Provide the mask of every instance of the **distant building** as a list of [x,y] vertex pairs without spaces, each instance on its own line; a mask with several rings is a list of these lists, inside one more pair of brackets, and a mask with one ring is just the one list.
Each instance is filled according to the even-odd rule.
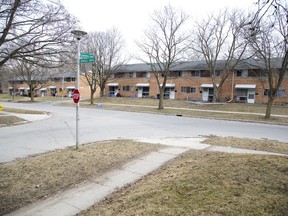
[[[189,62],[183,62],[178,64],[170,71],[165,90],[164,99],[174,99],[200,101],[208,102],[213,100],[213,85],[211,81],[210,73],[207,65],[205,61],[193,61]],[[221,101],[248,103],[267,103],[268,99],[269,87],[268,80],[264,72],[260,69],[257,61],[253,60],[249,60],[238,64],[237,68],[228,72],[228,77],[224,83],[219,94]],[[140,63],[142,64],[131,64],[125,65],[116,73],[112,74],[106,85],[105,92],[105,96],[113,97],[119,95],[127,97],[150,98],[158,98],[159,92],[156,80],[148,64]],[[35,95],[43,97],[49,95],[61,96],[63,93],[65,97],[71,97],[76,86],[76,72],[65,72],[53,76],[45,86],[36,90]],[[288,87],[288,75],[286,75],[278,92],[278,97],[274,100],[275,104],[288,104],[288,99],[287,95]],[[8,89],[10,94],[14,93],[18,95],[25,95],[29,89],[21,80],[15,80],[8,85]],[[90,88],[85,81],[85,77],[80,77],[80,90],[81,98],[90,98]],[[221,75],[224,71],[224,61],[217,61],[216,84],[219,84]],[[99,87],[95,94],[95,97],[99,96]],[[280,65],[275,64],[275,68],[280,68]]]

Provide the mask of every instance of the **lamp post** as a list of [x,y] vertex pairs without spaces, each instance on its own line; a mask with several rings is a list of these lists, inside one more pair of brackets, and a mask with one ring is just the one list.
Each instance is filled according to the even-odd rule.
[[[76,88],[79,92],[79,86],[80,80],[79,82],[80,66],[80,42],[81,38],[87,34],[88,33],[80,30],[74,30],[70,32],[74,35],[77,40],[77,69],[76,84]],[[79,102],[77,102],[76,105],[76,149],[78,149],[79,139]]]

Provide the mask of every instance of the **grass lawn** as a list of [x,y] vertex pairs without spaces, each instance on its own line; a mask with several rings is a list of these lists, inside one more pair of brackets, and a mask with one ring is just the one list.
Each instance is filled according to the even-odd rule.
[[288,157],[283,157],[252,155],[234,155],[222,153],[212,153],[192,150],[187,153],[170,162],[160,169],[145,177],[136,183],[128,186],[112,194],[100,203],[98,203],[88,210],[78,214],[82,216],[107,215],[169,215],[173,216],[194,215],[281,215],[287,215],[288,209]]
[[110,140],[112,141],[92,143],[85,145],[80,145],[78,150],[71,147],[61,150],[51,152],[17,160],[9,163],[4,163],[0,164],[0,215],[2,215],[43,198],[53,195],[84,181],[100,175],[116,167],[118,167],[132,159],[136,158],[155,150],[162,148],[162,146],[135,142],[126,140]]
[[[243,210],[242,215],[251,210],[251,215],[268,214],[279,215],[288,210],[288,157],[273,156],[239,155],[198,151],[191,151],[168,163],[168,164],[132,185],[120,190],[80,215],[173,215],[226,214],[231,215]],[[0,163],[0,215],[14,210],[72,187],[79,183],[100,175],[114,168],[119,168],[130,160],[161,148],[161,145],[142,143],[126,140],[113,140],[105,142],[100,142],[81,145],[79,149],[68,148],[17,160],[9,163]],[[237,143],[236,147],[245,148],[249,145],[254,149],[259,145],[263,146],[262,150],[284,153],[288,153],[288,144],[269,140],[256,140],[248,139],[209,137],[205,143],[216,143],[221,141],[221,145],[232,146]]]
[[[288,106],[273,106],[272,111],[272,117],[269,119],[265,119],[264,116],[266,109],[266,105],[256,104],[222,103],[216,104],[208,103],[198,104],[182,100],[164,100],[164,110],[157,110],[159,100],[154,99],[136,98],[110,98],[107,97],[103,98],[97,98],[94,105],[89,105],[89,100],[83,100],[80,107],[98,108],[98,104],[102,104],[102,109],[120,110],[124,111],[139,112],[146,112],[160,114],[171,115],[175,115],[189,117],[195,117],[219,119],[230,120],[258,122],[272,124],[281,124],[288,125]],[[283,115],[280,117],[275,115]]]

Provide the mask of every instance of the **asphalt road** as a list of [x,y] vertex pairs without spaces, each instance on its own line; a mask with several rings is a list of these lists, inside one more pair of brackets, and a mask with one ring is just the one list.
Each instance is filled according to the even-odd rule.
[[[284,126],[241,122],[182,117],[142,113],[115,111],[105,110],[100,108],[94,109],[80,108],[79,113],[80,118],[79,125],[79,144],[102,140],[119,139],[131,139],[148,138],[155,139],[168,137],[170,138],[197,137],[205,135],[230,136],[253,138],[264,138],[288,142],[288,127]],[[11,103],[1,102],[2,106],[39,110],[51,112],[52,116],[47,119],[33,122],[26,124],[0,128],[0,162],[5,162],[13,160],[17,158],[47,151],[75,145],[76,141],[76,114],[75,107],[70,107],[54,106],[50,103],[36,103],[32,104],[18,103]]]

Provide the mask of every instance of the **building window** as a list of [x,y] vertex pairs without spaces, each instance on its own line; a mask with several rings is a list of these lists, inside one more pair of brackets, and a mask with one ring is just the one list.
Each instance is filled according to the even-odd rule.
[[118,72],[115,74],[115,78],[125,78],[126,77],[126,73],[122,72]]
[[133,86],[124,86],[122,87],[123,91],[133,91]]
[[221,71],[219,70],[215,70],[215,75],[216,77],[220,77],[221,73]]
[[200,71],[191,71],[191,76],[194,77],[200,77]]
[[[286,95],[286,90],[284,89],[279,89],[277,92],[277,97],[285,97]],[[264,96],[269,96],[270,92],[270,89],[265,89],[264,92]]]
[[146,78],[147,76],[147,72],[137,72],[136,74],[136,78]]
[[236,76],[239,77],[247,77],[248,75],[248,71],[246,70],[237,70],[236,72]]
[[184,93],[188,93],[195,94],[196,92],[196,88],[194,87],[181,87],[181,92]]
[[277,93],[277,96],[280,97],[285,97],[286,96],[286,92],[285,89],[279,89]]

